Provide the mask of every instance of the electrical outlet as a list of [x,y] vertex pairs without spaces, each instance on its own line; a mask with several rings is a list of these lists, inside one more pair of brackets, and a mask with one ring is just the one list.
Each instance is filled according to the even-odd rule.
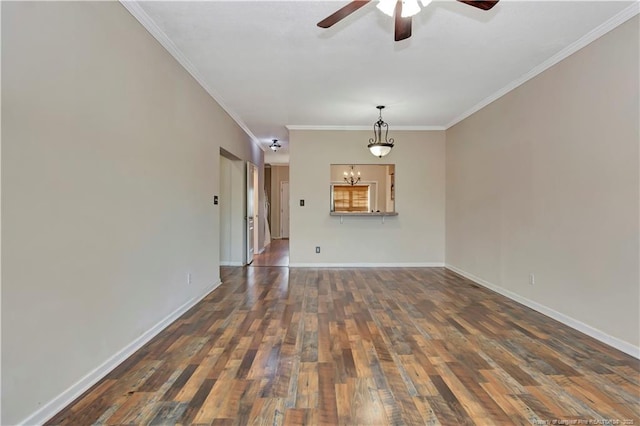
[[187,283],[189,286],[192,282],[192,278],[191,273],[187,273]]
[[535,275],[532,273],[530,273],[530,277],[529,282],[530,285],[534,285],[535,283]]
[[315,248],[315,252],[318,253],[320,253],[320,246],[316,246]]

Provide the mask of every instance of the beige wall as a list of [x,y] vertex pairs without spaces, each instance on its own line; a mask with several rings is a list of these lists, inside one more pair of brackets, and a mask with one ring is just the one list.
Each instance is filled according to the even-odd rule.
[[[629,21],[447,131],[447,227],[446,258],[447,264],[529,301],[581,328],[622,347],[637,351],[640,333],[639,220],[639,75],[638,16]],[[530,272],[535,274],[535,285],[529,285]]]
[[[370,154],[366,147],[371,132],[363,131],[324,131],[290,130],[291,220],[291,232],[290,253],[291,265],[360,265],[377,264],[394,266],[444,264],[445,132],[394,131],[390,129],[397,144],[388,156],[378,159]],[[330,164],[360,164],[396,164],[396,210],[400,214],[396,217],[386,217],[384,225],[380,217],[346,217],[341,225],[340,217],[330,217]],[[299,199],[305,199],[305,207],[299,207]],[[321,254],[315,254],[315,246],[321,246]]]
[[[262,153],[216,103],[119,3],[105,2],[34,3],[2,2],[2,415],[1,424],[15,424],[34,413],[186,303],[197,299],[219,282],[219,211],[211,199],[219,190],[220,147],[262,168]],[[192,283],[187,285],[187,273],[192,274]]]
[[271,216],[272,220],[271,227],[272,238],[280,238],[280,194],[281,182],[289,182],[289,166],[274,166],[271,167],[271,189],[272,199],[270,200]]

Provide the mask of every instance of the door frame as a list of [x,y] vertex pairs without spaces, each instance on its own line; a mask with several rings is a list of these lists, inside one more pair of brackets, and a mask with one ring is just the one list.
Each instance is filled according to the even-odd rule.
[[259,222],[259,195],[258,191],[259,184],[258,167],[249,161],[246,161],[246,198],[245,225],[245,264],[247,265],[251,263],[255,254],[259,253],[259,230],[258,226]]

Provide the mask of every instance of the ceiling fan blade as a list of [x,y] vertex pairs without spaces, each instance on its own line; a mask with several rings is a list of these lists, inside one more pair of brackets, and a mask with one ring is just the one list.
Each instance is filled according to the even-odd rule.
[[371,0],[355,0],[338,10],[321,21],[317,23],[317,26],[324,28],[328,28],[346,17],[360,8],[366,5]]
[[401,15],[402,7],[402,0],[398,0],[395,11],[395,41],[400,41],[411,37],[412,31],[412,18],[410,17],[403,18]]
[[492,0],[494,1],[488,0],[484,1],[480,0],[479,1],[473,0],[458,0],[458,1],[483,10],[489,10],[497,4],[499,0]]

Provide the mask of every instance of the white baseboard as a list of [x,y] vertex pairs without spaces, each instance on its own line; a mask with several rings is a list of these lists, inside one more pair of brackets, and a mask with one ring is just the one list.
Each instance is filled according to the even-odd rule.
[[225,261],[220,261],[220,266],[243,266],[245,265],[241,262]]
[[412,267],[419,268],[444,267],[446,264],[437,262],[433,263],[306,263],[290,263],[288,267],[311,268],[414,268]]
[[222,283],[219,281],[218,283],[206,288],[202,294],[191,299],[185,303],[133,341],[86,375],[59,395],[48,402],[36,411],[23,420],[19,425],[41,425],[51,418],[102,379],[110,372],[182,315],[199,302]]
[[640,347],[635,346],[627,342],[612,336],[596,328],[539,303],[499,286],[493,284],[447,263],[446,268],[451,270],[460,275],[510,299],[522,304],[532,309],[556,320],[570,327],[634,357],[640,359]]

